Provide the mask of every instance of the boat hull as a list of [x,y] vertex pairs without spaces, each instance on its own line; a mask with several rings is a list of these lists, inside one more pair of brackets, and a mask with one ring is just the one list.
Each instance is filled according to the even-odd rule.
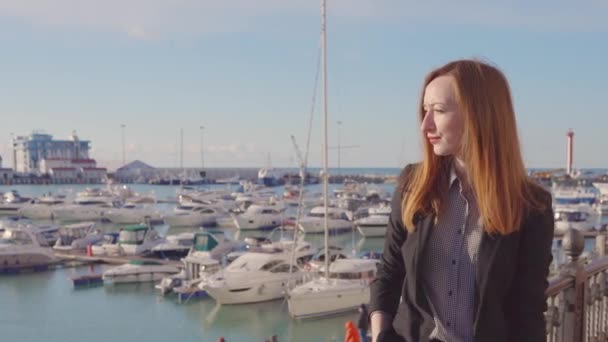
[[357,228],[361,235],[365,237],[384,237],[386,232],[387,226],[388,225],[358,225]]
[[0,254],[0,272],[8,272],[25,268],[32,268],[48,266],[57,262],[57,260],[51,252],[47,253],[41,252],[33,252],[17,253],[12,252],[5,254]]
[[231,286],[216,286],[212,284],[207,284],[204,288],[211,297],[219,304],[241,304],[254,303],[275,300],[283,298],[286,289],[285,284],[287,284],[290,279],[284,279],[274,280],[256,284],[247,284]]
[[326,316],[356,310],[362,304],[368,304],[370,300],[370,293],[369,286],[362,286],[358,288],[351,288],[343,290],[329,290],[318,292],[310,292],[294,294],[290,294],[288,301],[288,308],[291,316],[298,319],[302,319]]

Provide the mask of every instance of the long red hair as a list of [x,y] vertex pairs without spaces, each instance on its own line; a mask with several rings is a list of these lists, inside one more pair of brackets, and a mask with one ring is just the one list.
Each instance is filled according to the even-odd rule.
[[[439,76],[452,76],[457,105],[464,119],[464,129],[460,151],[470,183],[473,189],[486,232],[505,235],[518,230],[527,209],[542,209],[543,205],[533,194],[536,185],[527,175],[521,154],[515,116],[508,82],[503,73],[495,67],[476,60],[456,60],[430,72],[425,79],[419,106],[419,117],[421,123],[425,114],[423,107],[424,90],[429,83]],[[411,232],[415,230],[415,218],[417,214],[438,213],[440,205],[448,190],[448,174],[453,161],[453,156],[438,156],[434,154],[432,146],[427,139],[423,139],[423,160],[409,175],[407,184],[402,184],[402,217],[407,230]]]

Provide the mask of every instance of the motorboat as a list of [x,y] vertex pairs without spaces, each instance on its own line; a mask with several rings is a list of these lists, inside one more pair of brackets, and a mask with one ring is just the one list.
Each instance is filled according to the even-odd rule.
[[283,297],[290,283],[296,282],[303,277],[303,273],[295,264],[291,263],[291,253],[280,252],[270,253],[249,252],[240,256],[224,269],[210,277],[201,287],[219,304],[240,304],[260,302],[279,299]]
[[57,205],[52,211],[52,218],[64,222],[87,221],[101,220],[106,212],[114,208],[113,204],[108,202],[91,200],[87,202],[81,202],[78,204],[71,204]]
[[45,219],[54,219],[53,211],[58,207],[65,204],[65,196],[56,196],[48,194],[44,196],[34,199],[32,203],[22,206],[18,211],[18,215],[31,219],[36,219],[40,220]]
[[199,284],[215,273],[220,270],[221,264],[226,264],[231,261],[226,257],[229,253],[246,249],[246,245],[242,242],[227,239],[224,232],[216,230],[206,230],[195,233],[193,239],[192,247],[186,257],[182,259],[183,267],[182,271],[178,274],[163,278],[156,287],[162,295],[173,292],[189,296],[200,291],[205,291],[200,289]]
[[[329,278],[322,276],[297,286],[288,292],[288,307],[291,316],[299,319],[324,316],[355,310],[362,304],[368,304],[370,300],[370,291],[369,287],[371,280],[375,277],[378,260],[372,259],[346,258],[348,259],[337,259],[329,265]],[[319,274],[325,272],[324,267],[319,270]]]
[[358,219],[353,222],[363,237],[381,237],[385,235],[386,231],[389,221],[391,213],[391,209],[390,205],[384,204],[379,206],[369,208],[368,211],[369,216]]
[[580,203],[582,204],[562,205],[558,205],[554,207],[555,229],[555,234],[565,234],[570,227],[581,231],[591,231],[599,227],[599,214],[590,204]]
[[117,232],[107,232],[103,234],[101,241],[96,243],[91,246],[90,253],[94,256],[101,256],[116,255],[116,256],[120,255],[121,251],[118,245],[118,241],[119,233]]
[[40,237],[30,229],[23,227],[5,227],[0,238],[0,272],[16,272],[24,268],[44,269],[50,265],[58,262],[51,248],[41,242]]
[[71,251],[78,251],[85,250],[89,245],[93,245],[103,240],[104,235],[102,230],[98,227],[96,222],[84,222],[61,226],[59,229],[59,237],[54,244],[53,249],[66,252]]
[[160,221],[162,217],[161,213],[152,206],[134,203],[127,203],[117,208],[112,208],[103,213],[103,217],[116,224],[133,224],[151,222]]
[[190,205],[181,205],[177,207],[174,213],[165,217],[164,220],[167,225],[174,227],[181,227],[185,226],[190,227],[202,227],[200,226],[210,227],[215,226],[217,217],[222,215],[218,209],[210,206],[188,204]]
[[153,247],[166,241],[160,236],[157,231],[150,227],[145,225],[131,225],[123,228],[119,231],[118,242],[115,244],[103,244],[96,249],[98,254],[92,253],[95,255],[142,255],[150,253]]
[[244,213],[233,215],[234,222],[238,230],[262,230],[273,229],[282,225],[283,220],[282,207],[279,209],[273,206],[256,204],[253,204],[248,207]]
[[18,213],[21,209],[31,203],[31,198],[21,197],[17,191],[14,190],[9,192],[3,193],[0,202],[0,215],[14,215]]
[[[314,207],[308,214],[299,220],[299,228],[304,232],[308,234],[311,233],[324,233],[325,210],[324,207]],[[340,208],[332,207],[328,207],[328,232],[340,232],[351,231],[353,228],[353,224],[349,221],[345,210]]]
[[152,282],[156,282],[169,275],[175,274],[179,273],[180,269],[176,265],[166,264],[159,261],[151,260],[131,260],[129,263],[106,270],[103,274],[103,280],[106,281],[116,283],[129,283]]

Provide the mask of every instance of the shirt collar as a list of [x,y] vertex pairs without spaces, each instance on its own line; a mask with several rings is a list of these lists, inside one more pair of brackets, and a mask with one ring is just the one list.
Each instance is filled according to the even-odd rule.
[[453,186],[456,181],[458,181],[458,185],[461,192],[464,193],[468,193],[472,190],[469,184],[465,181],[464,183],[462,179],[459,178],[459,177],[454,166],[453,164],[450,168],[449,179],[449,183],[448,187],[450,188]]
[[450,167],[449,180],[449,187],[451,187],[453,185],[454,181],[459,180],[458,176],[455,170],[455,168],[453,165]]

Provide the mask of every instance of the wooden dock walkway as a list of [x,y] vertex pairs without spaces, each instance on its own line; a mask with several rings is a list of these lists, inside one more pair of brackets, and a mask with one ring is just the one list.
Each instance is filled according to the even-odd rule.
[[171,260],[155,258],[149,258],[138,256],[127,256],[129,255],[121,256],[88,256],[82,253],[61,253],[55,252],[55,255],[59,258],[63,260],[70,261],[76,261],[98,263],[103,263],[107,264],[120,265],[128,263],[133,260],[146,261],[152,261],[157,262],[168,265],[172,265],[178,267],[182,266],[181,262],[177,260]]
[[[585,239],[586,238],[594,238],[598,236],[599,235],[607,235],[608,233],[607,231],[603,231],[594,230],[590,231],[581,231],[581,232]],[[556,233],[554,235],[555,240],[556,239],[562,239],[564,234]]]

